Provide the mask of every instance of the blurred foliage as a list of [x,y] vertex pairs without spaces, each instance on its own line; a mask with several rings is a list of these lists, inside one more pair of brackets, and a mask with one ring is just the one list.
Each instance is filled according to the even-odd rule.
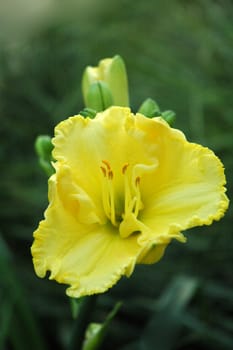
[[[73,0],[63,5],[70,8],[62,15],[64,9],[61,2],[59,12],[51,10],[46,19],[32,28],[32,19],[22,21],[27,29],[20,31],[6,28],[0,41],[0,166],[1,170],[0,193],[0,223],[1,227],[0,262],[0,349],[45,349],[45,342],[48,348],[65,349],[69,336],[72,320],[69,302],[64,293],[65,287],[50,281],[38,279],[34,274],[30,253],[33,232],[42,216],[47,204],[47,179],[39,167],[34,148],[34,141],[39,134],[53,134],[53,127],[61,120],[82,110],[81,83],[82,72],[87,64],[96,65],[100,59],[120,54],[125,60],[129,78],[132,108],[135,112],[147,97],[157,100],[162,110],[173,109],[177,115],[175,127],[182,129],[190,140],[201,143],[213,149],[224,163],[228,182],[228,196],[232,198],[233,146],[233,106],[232,102],[233,76],[232,66],[233,58],[233,3],[229,0],[174,0],[141,1],[120,0],[109,3],[89,1],[82,12]],[[175,242],[171,244],[162,260],[153,266],[138,266],[131,279],[122,279],[111,291],[100,296],[93,318],[93,322],[103,322],[117,300],[123,301],[123,305],[109,327],[109,332],[103,344],[103,349],[145,350],[233,349],[233,286],[232,273],[233,269],[232,208],[222,221],[211,226],[188,231],[188,242],[185,246]],[[16,19],[17,13],[24,10],[14,7]]]

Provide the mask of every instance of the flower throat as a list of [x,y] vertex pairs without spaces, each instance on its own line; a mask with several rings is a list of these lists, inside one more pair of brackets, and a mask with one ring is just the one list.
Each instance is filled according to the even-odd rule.
[[121,169],[121,173],[123,177],[124,189],[124,200],[123,213],[116,213],[116,202],[113,179],[114,178],[114,174],[108,161],[102,159],[102,165],[100,166],[103,176],[103,186],[102,195],[103,207],[106,215],[113,225],[117,227],[124,218],[130,214],[134,214],[136,218],[143,207],[141,200],[140,186],[141,176],[136,176],[134,180],[132,176],[129,172],[129,163],[125,163]]

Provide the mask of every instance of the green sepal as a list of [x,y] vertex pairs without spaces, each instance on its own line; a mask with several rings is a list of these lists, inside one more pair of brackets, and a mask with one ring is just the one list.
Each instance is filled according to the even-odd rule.
[[165,110],[167,111],[162,112],[162,117],[171,127],[174,124],[175,120],[176,113],[174,111],[170,110]]
[[147,117],[151,118],[159,116],[161,116],[161,112],[158,104],[157,103],[157,102],[150,98],[147,98],[141,105],[138,111],[138,113],[140,113],[146,116]]
[[114,307],[112,311],[110,312],[105,321],[103,324],[97,323],[93,323],[89,324],[89,325],[86,332],[86,338],[83,345],[82,350],[95,350],[99,349],[102,344],[107,331],[110,323],[117,313],[120,308],[122,304],[121,302],[118,302]]
[[89,108],[97,111],[98,112],[102,111],[113,105],[113,99],[112,94],[108,86],[105,82],[99,81],[91,84],[88,90],[86,98],[87,108]]
[[52,166],[52,159],[53,161],[52,154],[53,146],[51,141],[51,137],[47,135],[41,135],[36,138],[35,143],[35,149],[39,159],[39,163],[41,167],[48,176],[50,176],[54,173],[54,169]]

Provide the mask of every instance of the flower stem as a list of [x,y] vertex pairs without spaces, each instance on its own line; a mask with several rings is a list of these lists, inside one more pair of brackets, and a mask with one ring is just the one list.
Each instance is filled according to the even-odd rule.
[[74,322],[70,343],[68,347],[68,350],[81,350],[84,340],[85,332],[90,320],[90,318],[95,306],[97,298],[97,295],[93,295],[83,298],[83,299],[80,303],[80,305],[78,315]]

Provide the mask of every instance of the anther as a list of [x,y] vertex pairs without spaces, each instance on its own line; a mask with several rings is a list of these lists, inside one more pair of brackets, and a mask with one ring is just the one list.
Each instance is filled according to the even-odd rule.
[[122,172],[124,175],[129,165],[129,163],[126,163],[122,168]]
[[102,160],[102,163],[106,166],[108,170],[112,170],[111,169],[109,162],[106,160]]
[[109,180],[112,180],[113,178],[113,171],[111,170],[109,170],[108,175]]
[[100,168],[102,171],[105,178],[107,174],[106,175],[107,171],[106,173],[106,168],[105,168],[102,166],[100,166]]
[[135,184],[137,187],[140,183],[140,179],[141,180],[140,176],[137,176],[135,180]]

